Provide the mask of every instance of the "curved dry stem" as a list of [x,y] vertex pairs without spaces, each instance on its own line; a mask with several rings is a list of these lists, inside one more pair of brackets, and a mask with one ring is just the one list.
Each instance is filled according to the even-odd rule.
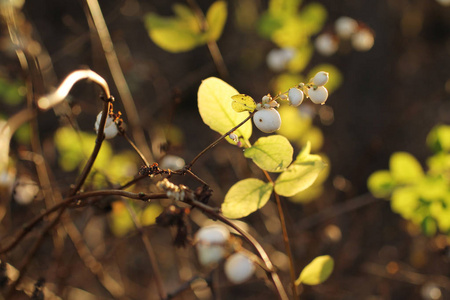
[[73,86],[79,81],[85,79],[91,80],[97,84],[101,87],[104,93],[106,100],[111,98],[110,90],[108,85],[104,78],[99,75],[91,70],[78,70],[69,74],[60,85],[54,92],[46,95],[38,99],[38,107],[43,110],[47,110],[53,107],[64,100],[68,95]]

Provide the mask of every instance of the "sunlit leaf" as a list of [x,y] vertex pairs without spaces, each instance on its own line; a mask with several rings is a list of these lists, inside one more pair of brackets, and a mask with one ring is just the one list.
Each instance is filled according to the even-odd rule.
[[163,212],[163,208],[158,204],[151,204],[146,207],[140,213],[140,219],[141,223],[143,226],[147,226],[154,225],[156,222],[156,218]]
[[269,136],[260,138],[250,147],[244,150],[244,156],[253,160],[255,164],[262,169],[271,172],[281,172],[287,168],[292,161],[293,155],[293,149],[291,145],[287,139],[283,136],[279,135],[273,135]]
[[322,148],[324,140],[324,137],[322,132],[319,128],[315,126],[311,126],[304,134],[300,136],[300,137],[297,144],[300,146],[304,146],[309,140],[311,143],[311,150],[315,152],[320,150]]
[[208,24],[207,37],[206,37],[208,41],[217,41],[220,37],[222,33],[227,17],[227,5],[225,1],[216,1],[211,5],[206,14],[206,19]]
[[400,214],[403,218],[408,219],[412,218],[415,215],[420,204],[419,200],[419,196],[416,189],[412,187],[399,187],[393,191],[391,199],[391,207],[392,211]]
[[135,226],[131,217],[124,203],[120,201],[116,201],[112,203],[112,210],[110,220],[110,227],[113,234],[118,237],[122,237],[135,228]]
[[224,216],[228,218],[235,219],[244,217],[254,212],[264,206],[269,199],[273,189],[273,187],[270,183],[266,183],[258,179],[249,178],[240,181],[233,185],[228,192],[225,197],[224,203],[223,203],[221,208]]
[[305,32],[309,36],[318,33],[322,29],[327,17],[327,12],[325,8],[322,4],[315,2],[306,5],[302,7],[299,16],[300,21],[301,19],[301,30]]
[[433,236],[436,234],[437,230],[437,225],[436,220],[435,220],[430,216],[428,216],[424,218],[421,224],[422,231],[428,236]]
[[292,60],[289,61],[288,66],[288,70],[291,72],[295,73],[302,72],[306,66],[307,66],[310,61],[311,58],[314,51],[314,49],[310,43],[306,43],[296,49],[295,54],[295,55]]
[[[210,127],[211,129],[223,134],[227,132],[240,123],[249,116],[248,112],[237,113],[232,107],[232,96],[240,93],[231,86],[220,79],[214,77],[210,77],[202,82],[198,91],[198,106],[200,114],[204,123]],[[239,136],[243,137],[245,140],[249,139],[252,133],[252,125],[250,121],[248,121],[237,130],[234,132]],[[235,143],[227,138],[230,143],[235,144]]]
[[319,71],[324,71],[329,73],[329,79],[326,85],[325,86],[330,94],[334,92],[341,85],[343,81],[343,77],[341,72],[340,72],[338,68],[330,64],[322,64],[314,66],[308,74],[307,79],[313,78]]
[[145,23],[150,37],[158,46],[167,51],[177,53],[191,50],[199,45],[204,44],[205,40],[200,29],[199,24],[194,14],[186,5],[176,4],[173,8],[177,16],[171,17],[163,17],[153,13],[148,13],[145,17]]
[[279,109],[279,112],[282,120],[280,129],[277,131],[282,135],[289,139],[289,140],[294,141],[301,139],[304,134],[311,128],[312,124],[312,120],[309,116],[303,115],[300,110],[296,107],[286,105],[282,105]]
[[371,193],[376,197],[380,198],[387,197],[391,194],[393,190],[396,185],[392,177],[390,172],[386,170],[382,170],[372,173],[369,177],[367,183],[368,188]]
[[312,159],[309,161],[304,161],[300,163],[295,163],[290,166],[282,173],[280,175],[275,182],[275,191],[280,195],[288,197],[292,196],[304,190],[309,187],[314,183],[318,176],[325,166],[324,162],[319,157],[315,156],[311,156]]
[[308,156],[310,155],[311,149],[311,142],[309,141],[308,140],[301,150],[297,156],[295,160],[295,161],[300,163],[301,162],[307,160]]
[[422,179],[424,175],[423,170],[420,164],[415,157],[408,153],[404,152],[396,152],[391,156],[389,164],[392,176],[396,182],[402,184],[415,183]]
[[295,15],[297,12],[302,0],[270,0],[269,2],[269,6],[268,10],[270,14],[275,15],[280,15],[286,17],[286,18]]
[[233,99],[232,104],[232,108],[237,112],[241,112],[246,111],[253,112],[256,108],[256,104],[253,98],[247,95],[243,94],[239,94],[231,97]]
[[295,283],[297,286],[301,284],[312,285],[316,285],[322,283],[328,279],[332,272],[334,267],[334,261],[332,257],[327,255],[317,257],[303,269]]
[[283,25],[283,16],[279,15],[274,15],[267,12],[266,12],[261,15],[261,16],[258,23],[258,33],[263,37],[269,39],[272,37],[273,33],[280,29]]
[[437,152],[443,151],[450,152],[450,126],[446,125],[436,125],[430,132],[427,137],[426,142],[428,146],[432,151]]

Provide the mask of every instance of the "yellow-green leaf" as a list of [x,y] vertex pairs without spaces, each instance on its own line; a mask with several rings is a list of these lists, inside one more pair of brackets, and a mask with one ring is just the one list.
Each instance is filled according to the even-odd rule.
[[167,51],[175,53],[188,51],[193,49],[198,46],[206,43],[204,36],[200,29],[199,23],[196,18],[194,13],[186,6],[181,4],[177,4],[172,8],[177,16],[169,17],[163,17],[151,12],[145,16],[145,22],[149,35],[153,42],[163,49]]
[[410,154],[406,152],[396,152],[391,156],[389,164],[392,176],[396,183],[403,184],[416,183],[424,177],[424,173],[422,168],[420,164],[415,157]]
[[253,160],[255,164],[262,169],[271,172],[281,172],[287,168],[292,161],[293,155],[293,148],[289,142],[284,136],[278,135],[270,135],[272,136],[262,137],[257,140],[252,147],[247,148],[244,152],[244,156]]
[[408,219],[412,218],[415,214],[420,205],[418,192],[415,188],[411,187],[399,187],[393,191],[391,199],[391,207],[392,211],[400,214],[403,218]]
[[208,25],[208,29],[206,34],[208,41],[217,41],[220,37],[222,33],[227,17],[227,5],[225,1],[216,1],[211,5],[206,14],[206,18]]
[[156,218],[163,212],[163,208],[158,204],[149,204],[145,209],[141,211],[140,216],[141,223],[143,226],[147,226],[152,225],[156,223]]
[[243,94],[239,94],[231,97],[233,99],[232,104],[232,108],[237,112],[241,112],[246,111],[253,112],[256,108],[256,104],[253,98],[250,96]]
[[300,152],[297,156],[295,162],[299,162],[306,161],[309,155],[310,155],[311,149],[311,142],[309,141],[307,141],[305,145],[301,150]]
[[221,208],[224,216],[228,218],[235,219],[244,217],[263,207],[269,199],[273,189],[273,187],[270,183],[266,183],[258,179],[253,178],[249,178],[240,181],[233,185],[228,192],[225,197],[224,203],[223,203]]
[[[219,78],[211,77],[202,82],[198,91],[198,104],[199,112],[204,123],[214,130],[221,134],[224,134],[240,123],[249,116],[248,112],[237,113],[232,107],[232,96],[240,93],[231,86]],[[248,141],[252,133],[252,125],[249,120],[235,131],[235,133]],[[227,138],[228,142],[235,144],[235,143]]]
[[317,257],[303,269],[298,278],[295,282],[295,285],[299,285],[302,283],[308,285],[315,285],[325,282],[331,274],[333,270],[334,266],[334,261],[332,257],[327,255]]
[[274,15],[287,17],[295,15],[297,13],[299,5],[301,4],[302,0],[270,0],[269,5],[269,12]]
[[437,125],[431,130],[426,139],[426,142],[429,148],[433,150],[434,152],[438,152],[442,151],[449,152],[450,150],[450,126],[446,125]]
[[303,71],[310,61],[311,58],[314,51],[314,50],[313,46],[309,43],[305,43],[296,49],[295,54],[292,60],[289,61],[288,66],[288,70],[293,73],[298,73]]
[[304,190],[312,185],[315,181],[322,170],[325,166],[324,162],[321,160],[320,156],[310,156],[312,160],[308,161],[309,160],[299,163],[295,163],[290,166],[282,173],[280,175],[275,182],[275,190],[278,194],[283,196],[290,197]]
[[368,188],[371,193],[376,197],[381,198],[388,197],[392,192],[396,185],[392,177],[390,172],[386,170],[381,170],[373,173],[369,176],[367,183]]

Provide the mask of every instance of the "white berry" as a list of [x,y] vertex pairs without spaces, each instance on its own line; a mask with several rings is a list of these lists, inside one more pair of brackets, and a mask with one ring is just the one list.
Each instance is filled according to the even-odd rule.
[[315,89],[314,88],[310,88],[308,91],[308,96],[314,104],[324,104],[326,101],[328,97],[328,90],[324,87],[322,86],[320,86]]
[[165,169],[178,170],[184,167],[185,166],[185,162],[184,159],[178,156],[172,155],[166,155],[161,159],[160,164],[159,163],[160,168]]
[[374,42],[374,37],[372,33],[369,29],[365,28],[362,28],[352,36],[351,42],[353,47],[358,51],[366,51],[370,50],[373,46]]
[[[106,119],[105,127],[104,130],[105,138],[108,139],[114,138],[117,135],[118,131],[117,125],[115,124],[113,119],[112,117],[108,115]],[[94,126],[97,133],[98,133],[99,128],[101,119],[102,117],[102,112],[100,112],[97,117],[96,119],[95,126]]]
[[298,106],[302,103],[304,98],[304,94],[303,91],[297,88],[290,88],[288,94],[290,104],[297,107]]
[[324,71],[320,71],[313,77],[312,82],[314,85],[321,86],[325,85],[328,82],[329,78],[329,73]]
[[278,72],[282,71],[286,68],[288,63],[292,60],[295,55],[295,49],[291,48],[285,48],[281,49],[272,49],[268,54],[266,60],[268,67],[273,71]]
[[353,33],[354,34],[357,30],[358,26],[358,22],[354,19],[349,17],[344,16],[339,18],[335,21],[335,30],[338,35],[339,36],[344,39],[349,39]]
[[277,110],[273,108],[268,108],[270,109],[263,109],[256,112],[253,117],[253,120],[257,128],[262,131],[266,133],[270,133],[275,131],[278,130],[281,126],[281,119],[280,115]]
[[318,52],[323,55],[326,56],[330,56],[336,52],[338,48],[338,40],[334,35],[327,33],[323,33],[318,36],[315,41],[315,46]]
[[235,253],[228,258],[225,263],[224,268],[225,273],[227,277],[232,283],[237,284],[242,283],[249,279],[253,274],[255,270],[254,263],[245,255],[241,253]]
[[196,234],[196,246],[199,260],[202,265],[208,265],[220,262],[224,257],[226,253],[225,247],[228,240],[230,236],[229,230],[225,227],[219,224],[202,227]]

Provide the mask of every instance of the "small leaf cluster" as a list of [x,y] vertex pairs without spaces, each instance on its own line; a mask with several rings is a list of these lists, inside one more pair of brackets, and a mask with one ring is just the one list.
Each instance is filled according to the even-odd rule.
[[[260,138],[252,145],[249,140],[252,134],[251,122],[247,122],[233,132],[233,138],[227,137],[229,143],[236,143],[236,139],[244,148],[244,156],[252,160],[258,167],[267,172],[279,173],[278,178],[272,182],[266,182],[256,178],[243,179],[232,186],[226,195],[222,207],[223,216],[234,219],[244,217],[256,211],[265,205],[274,191],[281,196],[290,197],[302,192],[313,184],[326,165],[321,157],[310,153],[311,147],[309,142],[293,160],[294,149],[286,137],[279,135],[272,135]],[[232,87],[220,79],[214,78],[208,78],[201,83],[198,93],[198,105],[200,114],[204,122],[212,129],[222,134],[228,133],[230,129],[249,118],[255,112],[274,110],[276,99],[289,97],[285,94],[281,94],[274,98],[269,95],[264,96],[261,103],[256,104],[250,96],[240,94]]]
[[209,42],[217,41],[221,36],[227,17],[227,5],[225,1],[216,1],[210,7],[206,13],[205,20],[202,20],[193,9],[183,4],[177,4],[173,5],[173,10],[176,16],[167,17],[161,16],[155,13],[148,13],[145,17],[145,22],[149,35],[153,42],[163,49],[169,52],[176,53],[189,51],[199,46],[205,45]]
[[389,163],[390,169],[377,171],[372,174],[368,180],[368,187],[372,194],[377,197],[391,198],[391,209],[395,212],[400,214],[404,218],[420,226],[426,235],[433,236],[438,230],[449,235],[450,233],[450,126],[444,125],[439,125],[432,129],[427,138],[427,144],[434,151],[434,155],[427,159],[427,164],[428,170],[425,172],[420,164],[415,157],[408,153],[404,152],[397,152],[392,155]]

